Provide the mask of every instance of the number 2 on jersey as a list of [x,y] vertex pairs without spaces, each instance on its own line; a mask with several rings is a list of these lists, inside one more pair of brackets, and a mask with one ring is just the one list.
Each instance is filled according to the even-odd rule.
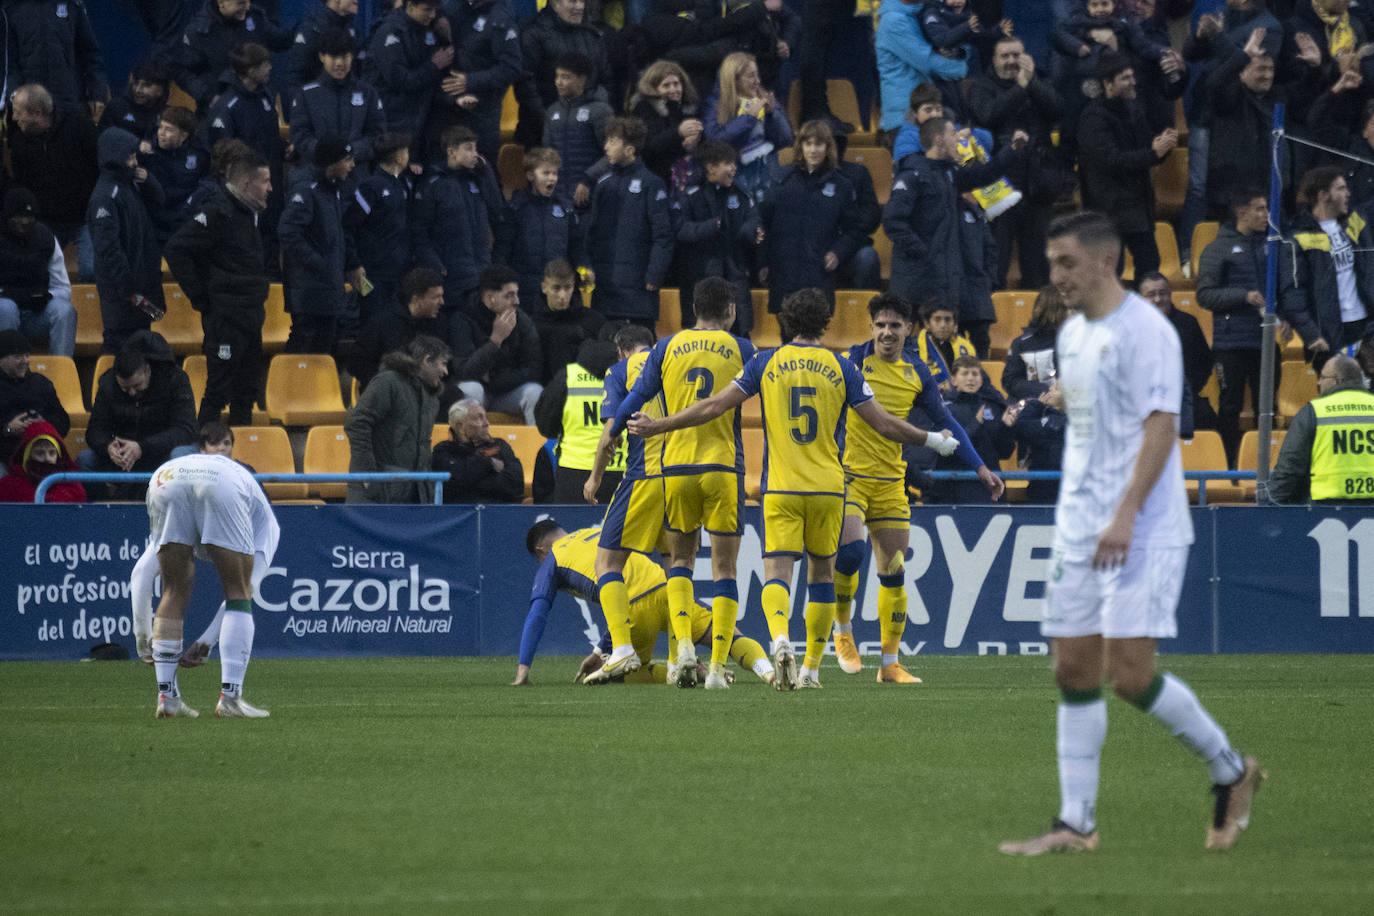
[[714,375],[709,369],[702,367],[695,367],[688,370],[685,377],[689,383],[697,385],[696,400],[703,400],[711,396],[714,391]]
[[792,419],[799,422],[790,430],[793,440],[800,444],[809,444],[815,439],[818,431],[818,416],[816,408],[809,403],[803,403],[816,395],[816,388],[808,386],[795,386],[790,389],[790,411]]

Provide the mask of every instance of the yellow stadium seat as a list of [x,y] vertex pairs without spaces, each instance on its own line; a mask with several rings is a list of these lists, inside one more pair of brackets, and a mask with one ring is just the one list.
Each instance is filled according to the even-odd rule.
[[[1258,430],[1249,430],[1243,434],[1238,451],[1237,470],[1258,470],[1259,434]],[[1276,429],[1271,431],[1270,440],[1270,452],[1267,465],[1272,469],[1283,443],[1286,433],[1282,430]],[[1255,481],[1240,481],[1244,497],[1247,501],[1255,497],[1256,485]]]
[[1190,287],[1196,284],[1183,275],[1176,235],[1171,224],[1158,220],[1155,224],[1155,240],[1160,256],[1161,262],[1159,270],[1169,281],[1174,288],[1185,286]]
[[64,443],[69,454],[74,460],[79,453],[87,447],[86,440],[86,431],[85,427],[80,427],[72,426],[64,438]]
[[865,118],[861,117],[861,109],[853,83],[847,79],[827,79],[827,100],[833,114],[840,120],[854,125],[855,130],[848,135],[849,143],[858,146],[873,146],[876,142],[875,130],[863,128],[865,123],[872,124]]
[[754,328],[750,336],[756,348],[763,349],[774,348],[781,345],[781,331],[776,314],[768,312],[768,289],[755,289],[750,291],[754,310]]
[[449,425],[441,423],[437,423],[433,425],[431,440],[431,450],[443,442],[449,441],[451,437],[451,429]]
[[1029,322],[1039,292],[1032,290],[1004,290],[993,293],[993,302],[997,318],[989,330],[991,356],[1005,358],[1012,341],[1021,334]]
[[787,108],[787,116],[795,134],[801,124],[801,89],[799,80],[795,80],[791,85],[788,97]]
[[525,151],[522,146],[512,143],[503,143],[499,150],[497,167],[500,180],[506,197],[510,196],[513,192],[526,186],[526,180],[524,164]]
[[889,279],[891,274],[892,250],[892,243],[880,224],[873,236],[873,246],[880,259],[881,277],[885,280]]
[[343,404],[337,368],[331,356],[320,354],[278,354],[270,362],[266,386],[267,411],[271,418],[286,425],[341,424],[348,415]]
[[1151,169],[1151,177],[1156,199],[1156,212],[1162,217],[1169,219],[1176,217],[1182,209],[1188,186],[1188,150],[1181,145],[1166,156],[1164,161]]
[[[99,382],[104,373],[113,367],[115,356],[111,354],[101,354],[96,361],[91,379],[90,394],[89,402],[93,405],[99,386]],[[199,400],[197,395],[197,405]]]
[[[1196,430],[1193,440],[1180,440],[1180,450],[1184,471],[1216,470],[1225,472],[1228,468],[1224,447],[1219,433],[1213,430]],[[1228,481],[1208,481],[1207,486],[1208,503],[1238,500],[1242,495],[1241,488]],[[1196,502],[1200,481],[1188,480],[1186,486],[1191,498]]]
[[894,169],[891,152],[881,147],[858,146],[850,145],[846,151],[846,160],[863,165],[868,171],[873,182],[876,197],[880,206],[886,204],[890,195],[894,174]]
[[789,146],[778,151],[779,165],[785,167],[790,165],[794,162],[795,156],[795,147]]
[[513,141],[515,129],[518,122],[518,104],[515,98],[513,86],[507,89],[503,97],[500,121],[500,139],[502,143],[508,143]]
[[[204,354],[190,354],[183,359],[182,367],[189,379],[196,405],[198,410],[203,397],[207,380],[207,362]],[[270,425],[270,417],[267,412],[255,404],[252,413],[252,426],[263,426]],[[227,409],[220,414],[223,421],[227,418]]]
[[[290,441],[285,429],[278,427],[233,427],[235,441],[232,457],[251,466],[258,473],[295,473],[296,469]],[[303,483],[269,483],[264,485],[270,499],[303,499],[307,497],[307,485]]]
[[1295,360],[1285,360],[1281,367],[1281,374],[1276,401],[1276,415],[1282,417],[1285,425],[1307,403],[1318,396],[1317,373],[1307,362]]
[[826,346],[834,349],[841,350],[870,339],[872,335],[868,309],[869,302],[879,293],[875,290],[837,290],[835,294],[835,310],[822,342]]
[[741,428],[762,428],[762,419],[761,398],[756,396],[746,399],[740,407]]
[[1217,237],[1219,230],[1219,222],[1213,221],[1204,221],[1197,224],[1193,229],[1190,244],[1190,274],[1196,284],[1200,266],[1200,259],[1203,252]]
[[510,445],[514,453],[521,463],[524,479],[526,499],[531,497],[535,463],[539,452],[545,445],[547,440],[541,435],[535,427],[514,425],[493,425],[489,426],[492,438],[504,438]]
[[89,356],[99,352],[103,337],[103,324],[97,290],[94,284],[72,284],[72,301],[77,313],[77,327],[75,356]]
[[758,502],[761,494],[761,481],[764,465],[764,431],[760,428],[743,428],[741,432],[745,463],[745,491],[747,499]]
[[75,363],[71,357],[50,355],[30,355],[29,371],[45,376],[52,382],[62,406],[69,416],[71,426],[87,427],[89,420],[89,413],[86,408]]
[[[351,454],[349,441],[342,425],[321,425],[312,427],[307,435],[303,459],[303,473],[348,473]],[[306,484],[310,495],[328,499],[343,499],[346,495],[346,483],[319,482]]]
[[164,337],[175,353],[183,355],[200,351],[202,341],[203,331],[199,313],[195,311],[177,283],[163,283],[163,289],[166,308],[166,313],[163,319],[152,324],[152,329]]
[[1197,301],[1196,293],[1191,290],[1174,290],[1171,295],[1174,307],[1196,318],[1209,344],[1213,338],[1213,313],[1209,310],[1200,306]]
[[197,107],[195,99],[177,84],[174,82],[170,84],[167,100],[168,107],[178,106],[187,108],[194,112]]
[[1276,333],[1276,339],[1281,351],[1281,360],[1286,361],[1305,361],[1306,352],[1304,343],[1297,333],[1293,332],[1287,341],[1283,341]]
[[1006,364],[1004,360],[996,359],[990,359],[982,362],[983,369],[992,385],[999,391],[1003,390],[1002,385],[1002,381]]
[[291,320],[285,310],[283,286],[279,283],[272,283],[269,287],[268,297],[265,301],[265,318],[263,328],[263,353],[269,355],[280,353],[284,348],[290,330]]
[[681,292],[679,288],[661,288],[659,292],[659,314],[655,330],[656,336],[660,338],[667,337],[682,329]]

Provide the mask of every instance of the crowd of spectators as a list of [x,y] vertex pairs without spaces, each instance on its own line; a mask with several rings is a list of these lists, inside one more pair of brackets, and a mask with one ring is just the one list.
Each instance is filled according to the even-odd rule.
[[[336,354],[362,384],[363,407],[377,378],[413,387],[425,353],[392,359],[421,340],[441,343],[447,365],[433,409],[441,420],[457,400],[534,419],[540,391],[574,362],[583,343],[628,322],[654,328],[663,287],[681,288],[684,325],[692,323],[690,290],[699,278],[721,276],[736,290],[738,334],[755,327],[748,288],[767,288],[770,312],[798,288],[880,288],[877,228],[891,241],[890,286],[923,316],[913,339],[954,402],[987,427],[990,458],[1016,442],[1017,417],[1054,411],[1052,338],[1061,310],[1039,311],[1008,364],[1007,393],[959,379],[961,358],[987,359],[995,289],[1048,283],[1043,240],[1052,209],[1081,203],[1110,214],[1126,241],[1138,279],[1157,275],[1155,166],[1188,152],[1188,186],[1177,229],[1185,250],[1198,221],[1224,222],[1196,277],[1201,305],[1215,312],[1216,339],[1188,349],[1200,380],[1221,367],[1221,412],[1193,420],[1219,426],[1234,461],[1243,391],[1257,387],[1264,193],[1272,106],[1287,103],[1289,132],[1362,157],[1343,160],[1312,146],[1283,147],[1287,252],[1280,271],[1278,312],[1317,365],[1365,338],[1374,301],[1374,254],[1364,208],[1374,205],[1374,4],[1335,0],[1235,0],[1180,22],[1195,4],[1149,0],[1054,0],[1048,57],[1033,58],[1012,20],[980,21],[977,13],[1002,6],[955,0],[882,0],[873,16],[880,116],[872,128],[894,157],[892,185],[876,189],[869,169],[844,157],[852,130],[829,110],[824,87],[828,30],[844,3],[758,0],[602,3],[554,0],[522,22],[508,0],[388,0],[363,30],[356,0],[318,0],[296,24],[252,0],[171,0],[141,5],[153,50],[120,87],[107,81],[98,40],[82,0],[3,0],[6,164],[0,237],[0,323],[69,356],[76,336],[71,281],[96,285],[107,354],[117,354],[164,312],[162,259],[202,319],[209,378],[199,418],[245,422],[261,390],[261,329],[269,281],[282,281],[292,323],[287,351]],[[524,181],[502,187],[502,105],[513,96]],[[801,120],[788,120],[782,65],[798,62]],[[452,452],[465,452],[474,409],[459,412]]]

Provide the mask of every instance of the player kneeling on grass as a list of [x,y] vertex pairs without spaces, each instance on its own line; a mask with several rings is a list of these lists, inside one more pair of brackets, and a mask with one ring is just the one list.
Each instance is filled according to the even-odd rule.
[[257,544],[266,541],[274,545],[280,531],[265,494],[249,472],[232,459],[219,454],[188,455],[165,463],[155,471],[146,496],[151,531],[149,550],[157,555],[164,590],[153,620],[151,646],[159,693],[156,714],[157,718],[194,717],[199,714],[181,699],[177,684],[177,670],[181,656],[184,614],[193,592],[196,554],[202,553],[215,564],[225,595],[226,612],[221,627],[221,691],[215,712],[218,717],[266,718],[268,712],[248,704],[242,697],[242,686],[253,643],[252,572]]
[[1105,672],[1118,696],[1162,722],[1194,755],[1207,762],[1217,801],[1205,837],[1206,849],[1229,849],[1249,822],[1252,799],[1264,776],[1253,757],[1242,758],[1190,688],[1174,675],[1156,673],[1157,640],[1177,635],[1176,611],[1193,536],[1178,444],[1178,411],[1183,389],[1182,347],[1171,323],[1146,300],[1121,288],[1116,269],[1122,241],[1107,216],[1086,212],[1061,217],[1050,226],[1047,245],[1052,281],[1074,313],[1059,331],[1056,348],[1068,423],[1042,632],[1054,641],[1055,677],[1062,694],[1057,713],[1057,747],[1062,807],[1047,833],[1026,840],[1002,843],[1001,852],[1016,855],[1096,849],[1099,841],[1095,820],[1101,752],[1107,733],[1107,706],[1101,690]]
[[[598,526],[567,533],[554,519],[543,518],[527,531],[527,549],[540,563],[532,591],[530,607],[522,635],[517,675],[511,686],[528,685],[530,668],[556,593],[561,590],[587,601],[599,602],[600,596],[595,571],[596,552],[602,529]],[[629,598],[630,640],[641,666],[621,677],[604,670],[605,654],[598,649],[585,659],[575,680],[595,685],[623,679],[627,682],[660,683],[677,680],[674,662],[666,666],[648,664],[660,633],[669,634],[669,657],[676,660],[676,637],[669,622],[666,581],[663,569],[641,554],[631,553],[624,568],[625,587]],[[773,670],[760,644],[736,632],[729,654],[738,664],[771,682]],[[693,604],[691,635],[695,643],[706,639],[710,633],[711,609]]]

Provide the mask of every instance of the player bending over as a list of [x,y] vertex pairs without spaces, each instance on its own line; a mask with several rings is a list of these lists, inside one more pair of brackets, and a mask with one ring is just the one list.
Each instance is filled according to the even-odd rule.
[[215,716],[261,718],[270,713],[247,703],[242,696],[242,685],[251,654],[254,631],[251,584],[254,556],[260,543],[275,543],[280,533],[268,499],[250,473],[235,461],[220,454],[196,454],[167,461],[154,472],[146,497],[151,533],[149,550],[157,556],[163,583],[162,595],[153,621],[151,646],[159,693],[156,714],[160,718],[199,715],[180,698],[176,674],[183,647],[183,620],[194,586],[196,553],[203,553],[214,563],[224,591],[226,609],[221,627],[221,690]]
[[[921,683],[899,663],[898,655],[906,621],[907,603],[904,578],[904,559],[910,537],[910,501],[906,491],[905,468],[900,445],[878,434],[862,417],[853,417],[843,449],[845,484],[844,518],[835,565],[836,625],[834,638],[837,660],[844,673],[857,674],[863,666],[852,633],[852,605],[857,575],[864,558],[864,526],[871,536],[879,583],[878,606],[882,657],[876,680],[880,683]],[[911,305],[893,294],[876,295],[869,304],[872,339],[841,354],[859,368],[881,407],[898,417],[908,416],[916,405],[922,406],[935,427],[952,433],[958,441],[958,456],[975,472],[996,501],[1003,491],[1003,481],[985,466],[961,425],[950,415],[923,359],[907,342],[911,324]]]
[[1052,281],[1074,312],[1060,330],[1055,348],[1068,421],[1042,632],[1054,640],[1055,680],[1062,693],[1056,720],[1061,807],[1048,832],[1028,840],[1002,843],[1001,852],[1018,855],[1097,848],[1096,807],[1101,751],[1107,732],[1107,704],[1101,693],[1104,670],[1117,696],[1156,718],[1208,767],[1217,801],[1205,836],[1205,848],[1228,849],[1249,822],[1252,798],[1264,776],[1253,757],[1241,757],[1189,687],[1173,675],[1156,673],[1157,640],[1177,636],[1176,611],[1193,536],[1177,440],[1183,373],[1180,341],[1171,324],[1146,300],[1123,289],[1115,272],[1122,242],[1111,222],[1102,214],[1083,212],[1059,218],[1049,228],[1047,249]]
[[[132,622],[139,659],[147,664],[153,664],[151,643],[154,608],[152,594],[158,571],[157,555],[150,542],[131,572],[130,593],[132,608]],[[202,665],[218,641],[226,605],[222,602],[212,620],[200,637],[184,651],[179,661],[181,667],[193,668]],[[255,545],[253,570],[251,582],[255,593],[268,571],[277,546],[278,527],[264,526],[254,531],[259,540]],[[200,454],[218,454],[232,458],[234,435],[231,428],[219,422],[210,422],[201,427],[199,438]]]
[[[791,342],[777,349],[759,352],[725,390],[660,420],[638,413],[628,426],[634,435],[652,435],[707,422],[757,394],[762,397],[766,456],[762,486],[765,584],[762,597],[779,690],[819,686],[819,666],[835,615],[834,563],[844,512],[844,474],[839,458],[845,438],[845,406],[849,406],[883,437],[928,446],[945,455],[955,452],[957,441],[941,433],[921,430],[892,415],[879,404],[854,363],[839,358],[820,343],[831,316],[831,306],[820,289],[802,289],[784,300],[779,318],[782,332]],[[807,644],[800,679],[788,633],[789,587],[795,561],[804,551],[808,557]]]
[[[541,563],[532,588],[531,601],[522,636],[516,677],[511,686],[528,685],[530,668],[556,593],[561,590],[591,602],[598,602],[600,597],[595,576],[595,556],[602,529],[596,526],[568,533],[553,519],[544,518],[527,531],[527,550]],[[659,682],[677,679],[676,662],[670,662],[668,670],[648,664],[660,632],[669,634],[670,659],[675,659],[677,635],[670,625],[664,570],[643,555],[631,555],[623,571],[629,599],[631,641],[642,667],[625,678],[631,682]],[[728,656],[766,680],[771,680],[772,667],[759,643],[736,633]],[[584,662],[579,674],[589,684],[605,683],[618,675],[605,673],[603,653],[596,651]],[[711,628],[710,610],[693,604],[689,637],[695,641],[704,638]]]

